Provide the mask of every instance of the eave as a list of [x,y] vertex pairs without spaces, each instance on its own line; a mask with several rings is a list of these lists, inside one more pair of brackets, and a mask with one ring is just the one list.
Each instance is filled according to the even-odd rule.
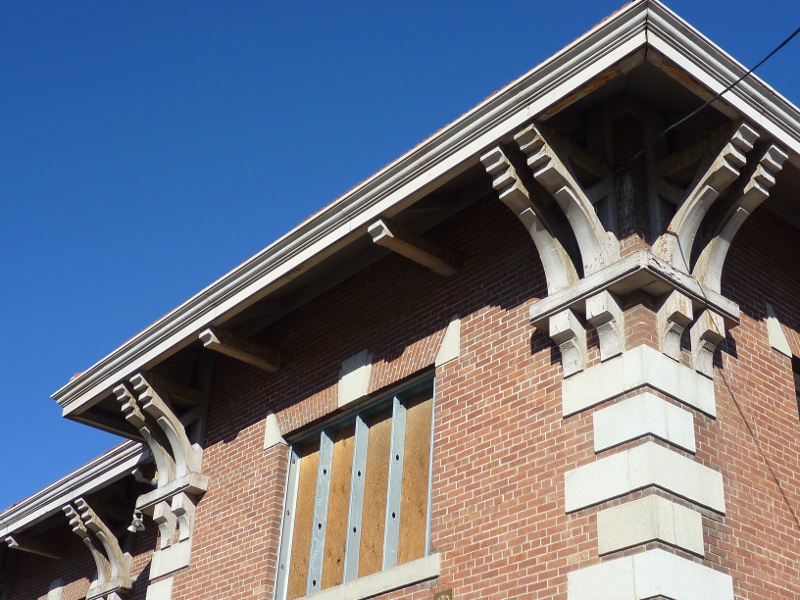
[[68,502],[106,487],[116,481],[128,475],[141,463],[150,458],[150,451],[139,442],[126,441],[28,498],[12,506],[0,513],[0,540],[15,532],[21,531],[61,511]]
[[[199,333],[208,327],[222,325],[227,319],[274,292],[367,233],[368,226],[378,218],[391,218],[475,164],[485,148],[507,138],[534,118],[543,120],[582,98],[606,82],[647,60],[651,48],[680,70],[672,76],[689,75],[683,84],[710,98],[746,72],[745,68],[664,6],[653,0],[644,0],[631,3],[536,68],[519,78],[285,235],[245,263],[236,268],[65,385],[53,395],[67,417],[81,420],[79,415],[110,394],[116,384],[141,370],[149,369],[199,338]],[[752,74],[715,104],[725,111],[737,113],[790,150],[790,160],[800,168],[800,111]]]

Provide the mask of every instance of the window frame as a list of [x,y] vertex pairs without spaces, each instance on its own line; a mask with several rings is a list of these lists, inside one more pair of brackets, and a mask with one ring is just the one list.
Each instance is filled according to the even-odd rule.
[[[302,451],[306,445],[319,442],[319,460],[314,496],[313,522],[322,524],[321,528],[312,529],[309,552],[305,594],[301,598],[342,587],[367,578],[376,578],[391,570],[397,571],[417,561],[422,562],[431,557],[431,524],[433,469],[434,422],[436,402],[435,374],[428,373],[418,379],[360,404],[345,414],[333,418],[310,431],[301,433],[290,441],[275,585],[274,600],[286,600],[289,589],[295,524]],[[406,401],[429,387],[431,391],[430,438],[428,442],[428,463],[424,553],[422,557],[397,565],[402,498],[402,487],[405,458],[405,426]],[[383,521],[384,534],[381,568],[376,572],[359,577],[359,556],[361,545],[361,518],[364,502],[367,453],[371,416],[392,407],[389,465],[386,486],[386,506]],[[330,476],[322,478],[323,469],[330,471],[335,433],[350,426],[354,427],[354,440],[347,513],[347,535],[344,552],[345,558],[341,583],[322,589],[322,580],[329,500]],[[353,472],[360,469],[365,477],[355,478]],[[356,521],[359,525],[354,532],[353,525]],[[392,461],[390,456],[395,456],[398,460]]]

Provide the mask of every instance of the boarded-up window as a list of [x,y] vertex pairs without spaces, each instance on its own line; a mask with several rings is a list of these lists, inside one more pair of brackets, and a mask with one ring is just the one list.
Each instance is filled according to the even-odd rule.
[[423,557],[428,551],[428,537],[433,390],[430,382],[372,404],[358,413],[306,437],[292,447],[278,578],[277,600],[291,600]]

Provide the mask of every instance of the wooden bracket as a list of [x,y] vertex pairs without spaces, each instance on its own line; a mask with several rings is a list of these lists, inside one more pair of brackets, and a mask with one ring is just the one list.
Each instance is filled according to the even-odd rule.
[[380,219],[370,225],[368,229],[374,243],[400,254],[440,275],[448,277],[458,272],[461,264],[460,256],[455,252],[451,250],[430,242],[421,236],[388,219]]
[[254,343],[226,331],[214,328],[207,328],[198,335],[205,347],[245,363],[269,373],[275,373],[281,368],[283,361],[283,356],[277,351]]
[[65,555],[65,550],[61,546],[30,537],[22,534],[13,534],[6,537],[5,541],[9,548],[54,559],[63,559]]

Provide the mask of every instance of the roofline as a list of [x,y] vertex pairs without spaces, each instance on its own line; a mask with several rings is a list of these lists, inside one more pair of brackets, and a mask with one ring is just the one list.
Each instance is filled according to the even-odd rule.
[[[277,289],[365,233],[369,223],[379,217],[392,217],[450,178],[477,163],[481,151],[555,105],[563,107],[591,91],[582,87],[649,45],[683,69],[702,86],[716,94],[748,70],[657,0],[638,0],[627,5],[543,63],[510,84],[311,217],[259,253],[200,292],[58,390],[52,397],[62,406],[64,417],[76,416],[110,393],[111,387],[140,370],[147,369],[194,341],[203,327],[217,325]],[[800,111],[756,76],[750,75],[735,89],[725,95],[724,100],[791,151],[790,160],[800,167]]]
[[0,540],[13,533],[26,528],[60,511],[65,504],[77,498],[102,488],[131,473],[136,466],[150,457],[150,452],[140,442],[126,441],[117,446],[28,498],[0,512]]

